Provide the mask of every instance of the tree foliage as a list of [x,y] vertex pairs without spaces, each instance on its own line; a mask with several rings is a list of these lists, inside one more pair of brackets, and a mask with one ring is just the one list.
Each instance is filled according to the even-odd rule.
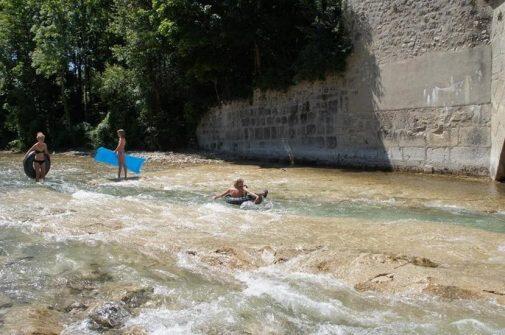
[[165,149],[186,145],[194,136],[194,131],[201,115],[210,107],[232,99],[249,97],[255,89],[283,89],[300,81],[322,79],[327,73],[343,71],[351,46],[345,27],[341,0],[55,0],[0,0],[0,146],[13,145],[24,147],[30,144],[36,131],[45,131],[53,147],[84,147],[114,144],[116,128],[126,128],[130,146],[147,149]]

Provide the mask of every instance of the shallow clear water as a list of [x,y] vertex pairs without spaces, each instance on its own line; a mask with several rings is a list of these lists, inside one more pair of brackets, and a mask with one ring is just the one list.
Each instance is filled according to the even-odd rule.
[[[505,334],[505,307],[494,299],[450,299],[409,289],[357,290],[352,285],[354,277],[345,272],[315,269],[308,264],[348,260],[351,267],[362,254],[407,254],[434,259],[450,272],[414,268],[412,276],[450,278],[451,273],[460,273],[472,285],[472,276],[480,276],[485,268],[487,277],[476,280],[476,284],[501,282],[505,260],[505,187],[480,179],[307,168],[283,168],[223,163],[179,166],[148,165],[141,177],[115,183],[113,169],[94,164],[90,158],[57,156],[45,185],[37,185],[22,174],[18,155],[0,155],[0,333],[9,332],[26,322],[17,311],[29,308],[45,308],[59,315],[62,334],[96,334],[90,327],[89,315],[94,306],[111,299],[124,284],[152,288],[148,301],[131,310],[121,329],[138,326],[153,334]],[[227,187],[238,175],[244,178],[251,189],[270,189],[269,200],[260,206],[233,207],[210,199],[211,195]],[[78,311],[69,311],[69,306],[77,302],[87,306]],[[346,267],[358,278],[363,268]]]

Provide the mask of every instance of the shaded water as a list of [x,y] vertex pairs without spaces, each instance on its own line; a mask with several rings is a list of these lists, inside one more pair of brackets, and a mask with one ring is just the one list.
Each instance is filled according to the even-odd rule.
[[[22,174],[18,155],[0,155],[0,333],[13,333],[32,323],[20,311],[33,309],[44,310],[54,316],[56,328],[64,334],[92,334],[104,332],[93,327],[89,314],[107,301],[119,301],[125,286],[149,288],[148,299],[128,308],[128,315],[117,328],[125,331],[138,327],[151,334],[505,334],[505,308],[500,300],[505,276],[505,188],[501,185],[478,179],[305,168],[272,168],[224,163],[169,166],[151,163],[141,177],[119,182],[112,180],[115,170],[94,164],[90,158],[57,156],[45,185],[36,185]],[[233,179],[241,176],[252,189],[270,189],[269,200],[258,207],[237,208],[210,199],[211,195],[228,187]],[[376,283],[372,279],[406,256],[424,257],[440,264],[439,268],[426,268],[400,262],[392,283]],[[455,299],[438,291],[446,287],[461,287],[472,299]],[[437,290],[425,290],[432,280],[437,280]],[[358,289],[363,284],[375,283],[370,289]]]

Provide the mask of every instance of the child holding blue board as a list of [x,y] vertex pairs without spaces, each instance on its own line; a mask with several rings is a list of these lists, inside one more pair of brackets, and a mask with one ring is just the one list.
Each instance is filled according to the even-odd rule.
[[116,155],[117,153],[118,159],[118,180],[120,179],[122,168],[124,171],[124,176],[126,180],[127,178],[127,169],[125,161],[125,155],[126,157],[125,148],[126,144],[125,131],[122,129],[118,129],[117,132],[119,139],[118,144],[115,150]]
[[127,175],[127,169],[135,173],[140,173],[145,160],[144,158],[126,155],[125,150],[126,143],[125,134],[121,129],[118,133],[119,140],[118,145],[114,151],[103,147],[98,148],[95,154],[95,160],[98,162],[116,166],[118,167],[118,180],[121,174],[121,170],[125,169],[125,179]]

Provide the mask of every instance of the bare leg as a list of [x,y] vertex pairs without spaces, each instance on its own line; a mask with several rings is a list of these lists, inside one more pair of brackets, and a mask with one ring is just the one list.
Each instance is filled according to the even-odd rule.
[[125,162],[124,161],[123,166],[125,179],[127,179],[127,170]]
[[[124,155],[123,153],[119,153],[118,158],[118,166],[119,164],[118,173],[118,181],[120,178],[122,169],[125,168]],[[126,177],[126,168],[125,170],[125,179]]]
[[40,180],[41,178],[43,183],[45,180],[46,170],[45,165],[46,167],[45,162],[41,164],[39,164],[40,174]]
[[38,164],[34,162],[33,165],[34,171],[35,169],[36,182],[39,182],[40,174],[39,168],[39,164]]

